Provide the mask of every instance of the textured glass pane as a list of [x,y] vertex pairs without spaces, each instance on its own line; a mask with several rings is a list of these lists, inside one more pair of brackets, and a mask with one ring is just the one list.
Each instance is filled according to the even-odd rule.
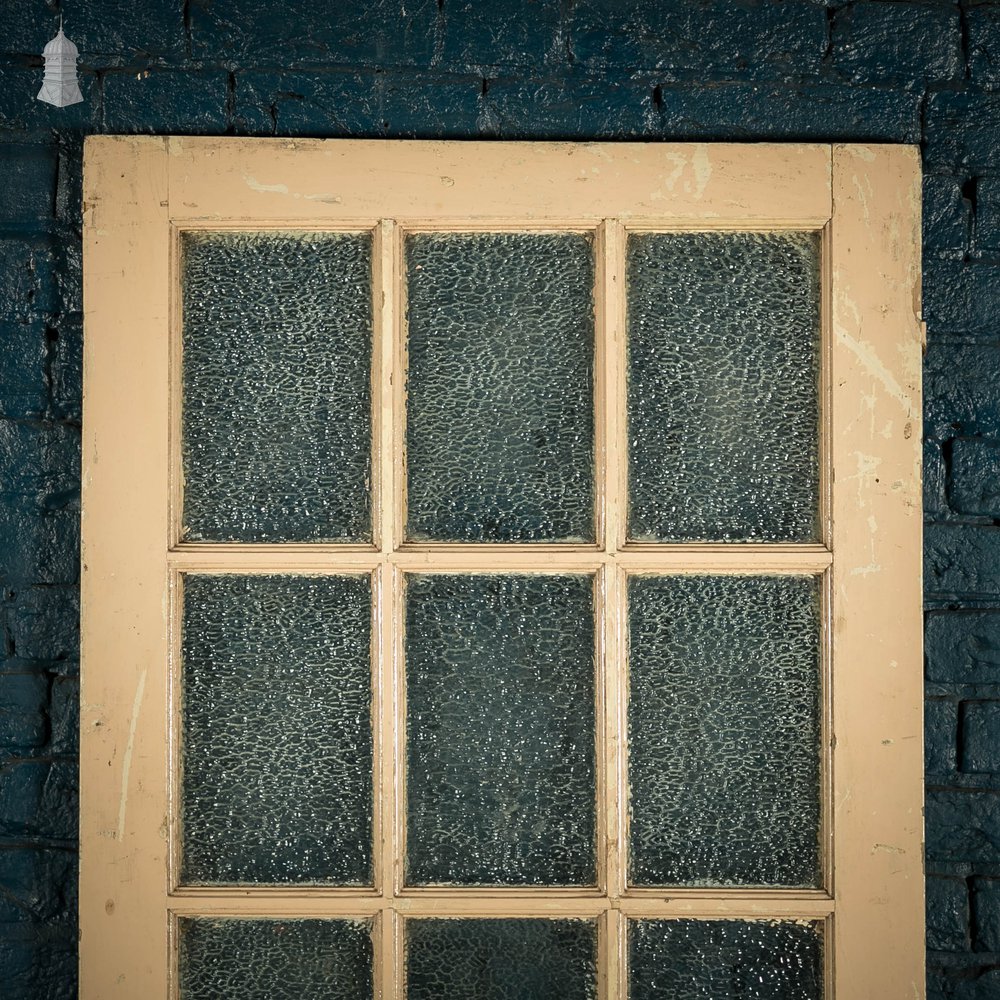
[[738,885],[815,886],[819,879],[819,611],[817,582],[811,577],[634,577],[629,584],[630,697],[628,714],[631,835],[630,881],[640,885]]
[[369,924],[345,920],[201,919],[180,920],[180,1000],[221,1000],[226,997],[241,1000],[367,1000],[373,996],[372,950]]
[[407,1000],[594,1000],[596,996],[596,926],[589,921],[574,920],[514,919],[438,919],[406,921]]
[[581,576],[415,576],[408,583],[406,622],[407,694],[408,883],[519,884],[593,884],[595,880],[595,818],[594,627],[591,577]]
[[681,920],[665,921],[644,920],[632,922],[629,929],[629,1000],[821,1000],[823,993],[823,951],[820,925],[783,922],[728,920]]
[[634,235],[629,238],[627,258],[628,319],[629,537],[640,540],[813,540],[818,532],[818,434],[819,238],[815,233],[686,233]]
[[409,538],[469,541],[528,541],[594,538],[593,380],[594,272],[591,237],[577,234],[478,233],[414,235],[406,241],[409,341],[407,450]]
[[184,529],[187,539],[243,542],[364,540],[371,537],[370,486],[371,252],[369,234],[215,233],[186,235],[184,245],[183,304],[183,402]]
[[319,882],[370,885],[372,878],[372,767],[370,635],[371,601],[368,577],[232,576],[188,575],[184,584],[183,648],[183,880],[189,883],[264,883]]

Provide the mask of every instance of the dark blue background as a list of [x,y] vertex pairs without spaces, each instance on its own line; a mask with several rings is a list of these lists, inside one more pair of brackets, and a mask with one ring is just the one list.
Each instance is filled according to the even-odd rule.
[[66,32],[80,47],[84,104],[60,110],[37,102],[42,47],[57,29],[58,0],[0,0],[0,561],[0,993],[8,1000],[75,997],[79,441],[81,384],[80,189],[82,137],[93,132],[518,139],[835,140],[921,144],[925,178],[925,313],[931,335],[926,367],[928,934],[931,997],[977,1000],[1000,994],[1000,3],[677,0],[67,0]]

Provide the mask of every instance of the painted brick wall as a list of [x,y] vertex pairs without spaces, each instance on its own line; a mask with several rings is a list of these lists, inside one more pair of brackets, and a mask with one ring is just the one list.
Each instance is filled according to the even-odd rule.
[[8,1000],[75,997],[75,920],[79,447],[81,382],[80,191],[82,136],[92,132],[463,138],[834,140],[921,143],[925,167],[925,307],[931,342],[926,363],[928,952],[931,997],[976,1000],[1000,997],[1000,2],[828,2],[808,0],[341,0],[335,3],[268,0],[68,0],[67,32],[80,47],[84,104],[59,111],[37,102],[42,46],[55,31],[59,0],[0,0],[0,994]]

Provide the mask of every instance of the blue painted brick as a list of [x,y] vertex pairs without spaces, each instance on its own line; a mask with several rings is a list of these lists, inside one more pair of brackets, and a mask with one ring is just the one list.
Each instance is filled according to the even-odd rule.
[[536,74],[547,62],[562,63],[566,57],[560,14],[560,0],[490,0],[489,4],[476,0],[447,0],[436,25],[433,65],[454,70],[485,73],[508,72],[520,67]]
[[462,138],[483,133],[482,114],[487,102],[482,93],[482,82],[477,78],[436,75],[403,71],[390,71],[379,76],[379,92],[381,96],[381,113],[386,136],[394,138],[428,138],[441,139]]
[[925,633],[926,679],[932,683],[962,684],[1000,684],[1000,611],[964,611],[960,612],[934,612],[927,614]]
[[993,4],[970,6],[965,12],[970,77],[975,83],[986,86],[992,86],[1000,83],[1000,8]]
[[70,852],[22,847],[0,850],[0,926],[35,922],[64,920],[71,917],[69,885],[76,877],[76,859]]
[[977,252],[992,256],[1000,256],[1000,177],[984,177],[979,179],[977,187],[975,234],[975,244]]
[[925,118],[925,166],[939,167],[952,172],[962,168],[973,172],[988,172],[997,170],[997,136],[1000,132],[1000,93],[946,90],[930,94],[927,100]]
[[953,775],[956,770],[957,753],[958,703],[955,699],[933,698],[925,701],[925,772],[930,775]]
[[957,9],[936,4],[886,2],[853,3],[838,11],[834,21],[832,40],[834,64],[837,70],[854,80],[876,82],[897,80],[907,82],[956,79],[962,74],[961,27]]
[[48,509],[73,506],[79,499],[80,457],[79,428],[65,424],[0,420],[0,496],[32,500]]
[[51,749],[55,755],[77,756],[79,747],[79,681],[77,677],[57,677],[51,687],[50,723],[51,731],[50,735]]
[[968,773],[989,773],[1000,772],[1000,701],[988,700],[963,702],[961,713],[962,723],[961,770]]
[[946,520],[952,512],[948,502],[946,489],[947,480],[942,443],[932,440],[924,440],[923,445],[923,506],[925,517],[930,520]]
[[329,73],[301,70],[288,72],[243,73],[236,77],[235,114],[238,131],[249,134],[306,135],[317,137],[379,137],[383,134],[380,102],[376,89],[376,76],[371,73]]
[[137,133],[214,134],[224,131],[227,125],[228,75],[218,70],[177,72],[172,70],[154,70],[139,72],[112,72],[105,75],[103,87],[103,130],[114,133]]
[[926,175],[923,179],[923,241],[925,253],[962,259],[968,248],[970,219],[970,203],[963,197],[960,179],[947,176]]
[[49,681],[44,674],[22,672],[0,673],[0,750],[21,750],[40,747],[47,741],[49,729],[47,709],[49,694]]
[[20,760],[14,759],[0,765],[0,835],[12,837],[35,837],[60,841],[76,840],[78,821],[78,784],[76,763],[70,761]]
[[[99,91],[96,75],[81,68],[78,74],[79,84],[84,101],[64,108],[58,108],[36,99],[42,82],[42,68],[0,65],[0,129],[18,131],[29,130],[41,133],[58,130],[92,128],[96,124],[99,105]],[[13,4],[23,16],[27,16],[23,5]]]
[[960,879],[927,877],[926,885],[927,946],[929,950],[948,951],[962,951],[968,949],[969,898],[966,882]]
[[973,885],[972,903],[973,925],[975,933],[974,946],[978,951],[1000,952],[1000,880],[992,879],[977,879]]
[[311,66],[342,67],[430,66],[439,55],[444,26],[436,0],[371,0],[365,3],[297,4],[292,17],[289,10],[268,0],[214,0],[210,3],[190,4],[191,28],[195,57],[217,61],[221,55],[236,67],[244,69]]
[[17,658],[51,662],[76,661],[79,644],[79,594],[76,586],[20,587],[2,608],[8,633],[13,644],[13,653]]
[[959,261],[929,259],[924,266],[924,314],[930,334],[947,333],[965,333],[989,339],[1000,339],[1000,265],[991,263],[964,263]]
[[80,421],[82,408],[82,364],[83,342],[82,317],[73,313],[68,316],[61,316],[56,326],[49,331],[53,349],[50,365],[49,384],[52,403],[58,416],[68,420]]
[[1000,863],[1000,793],[990,790],[944,790],[932,789],[927,792],[925,805],[926,849],[927,864],[930,868],[936,863],[953,863],[957,862],[991,864]]
[[11,503],[0,506],[0,552],[4,552],[4,575],[7,580],[21,583],[72,584],[78,580],[79,564],[79,513],[71,510],[40,511],[37,507]]
[[951,473],[949,487],[950,505],[959,513],[1000,518],[1000,441],[982,438],[962,438],[951,442]]
[[54,311],[58,304],[57,283],[54,268],[55,261],[50,243],[46,238],[26,235],[21,238],[0,239],[0,321],[16,320],[23,323],[42,314]]
[[709,0],[695,5],[685,0],[647,0],[623,5],[616,0],[580,0],[571,7],[570,48],[576,61],[591,71],[609,69],[619,71],[658,70],[665,80],[745,79],[811,75],[819,71],[827,44],[826,14],[819,5],[801,2],[745,4],[735,0]]
[[76,977],[77,945],[75,928],[64,922],[54,923],[34,922],[5,927],[0,937],[0,968],[4,971],[3,1000],[77,1000]]
[[582,138],[623,139],[658,135],[664,125],[656,116],[652,116],[651,86],[641,81],[628,79],[598,80],[577,76],[551,81],[502,80],[491,85],[483,102],[478,124],[483,135],[507,139],[578,139]]
[[925,527],[924,578],[925,592],[928,597],[959,602],[967,601],[1000,600],[1000,528],[989,526],[934,524]]
[[54,215],[58,158],[55,146],[51,144],[32,144],[2,141],[0,145],[0,174],[3,178],[4,194],[0,201],[0,226],[8,226],[12,224],[37,225],[40,221],[49,219]]
[[48,399],[48,385],[45,375],[47,349],[44,323],[37,319],[32,321],[0,321],[0,344],[4,345],[0,353],[0,418],[31,418],[41,416],[45,411]]
[[983,436],[1000,438],[1000,347],[985,345],[957,345],[932,342],[924,361],[924,412],[925,434],[932,439],[943,441],[956,436]]
[[73,0],[73,7],[65,6],[65,32],[78,47],[82,62],[97,67],[122,66],[140,66],[160,62],[182,60],[185,54],[184,4],[165,0],[160,2],[123,4],[118,0]]

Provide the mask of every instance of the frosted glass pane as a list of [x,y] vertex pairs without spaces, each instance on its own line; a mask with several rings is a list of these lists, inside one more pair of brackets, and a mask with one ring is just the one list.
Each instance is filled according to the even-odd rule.
[[590,576],[415,576],[408,581],[406,614],[408,815],[407,879],[410,884],[595,884],[595,800],[594,615]]
[[736,885],[815,886],[819,884],[819,768],[820,720],[818,584],[812,577],[748,577],[675,576],[632,578],[629,583],[629,674],[630,882],[640,885]]
[[185,235],[183,274],[183,398],[184,534],[190,540],[258,542],[275,541],[359,541],[371,538],[370,481],[371,408],[370,391],[372,324],[370,235],[364,234],[307,233],[210,233]]
[[594,313],[592,239],[576,234],[479,233],[414,235],[406,243],[409,339],[407,442],[408,502],[408,538],[462,541],[535,541],[594,538],[593,377]]
[[781,233],[688,233],[631,235],[627,253],[629,481],[628,537],[639,540],[758,540],[808,541],[818,537],[819,236],[812,233]]
[[669,921],[645,920],[629,922],[629,1000],[820,1000],[823,996],[823,949],[820,924],[763,921],[682,919]]
[[220,1000],[227,997],[242,1000],[366,1000],[373,996],[372,948],[369,924],[346,920],[248,919],[184,919],[179,922],[180,1000]]
[[184,584],[183,639],[183,779],[182,784],[183,880],[188,883],[299,883],[372,884],[372,766],[370,634],[371,598],[368,577],[187,575]]
[[407,1000],[594,1000],[597,994],[596,973],[596,926],[590,921],[529,919],[438,919],[406,921]]

